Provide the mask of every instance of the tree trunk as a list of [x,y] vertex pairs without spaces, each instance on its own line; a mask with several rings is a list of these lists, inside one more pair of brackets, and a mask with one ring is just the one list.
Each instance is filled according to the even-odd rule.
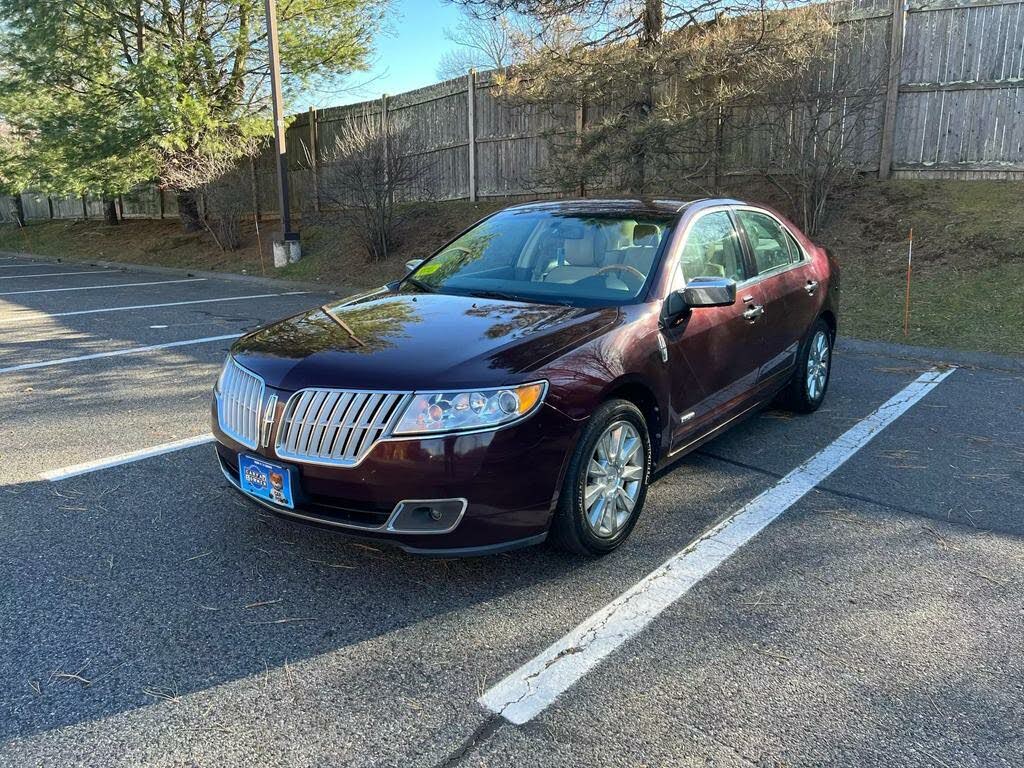
[[14,215],[16,223],[20,227],[25,227],[25,216],[22,198],[20,192],[12,196],[14,207]]
[[176,195],[180,220],[186,232],[195,232],[203,229],[202,219],[200,215],[197,196],[194,190],[177,190]]
[[[655,50],[661,45],[664,28],[664,13],[663,0],[646,0],[643,15],[643,28],[639,41],[640,55],[646,57],[647,61],[642,71],[638,97],[633,105],[633,119],[642,125],[649,121],[654,107],[654,85],[657,57]],[[627,172],[626,186],[631,194],[644,194],[646,186],[646,168],[648,151],[646,131],[641,130],[639,134],[634,134],[635,138],[630,147],[631,162]]]
[[119,222],[116,200],[115,198],[104,198],[103,202],[104,206],[104,220],[107,225],[117,225]]

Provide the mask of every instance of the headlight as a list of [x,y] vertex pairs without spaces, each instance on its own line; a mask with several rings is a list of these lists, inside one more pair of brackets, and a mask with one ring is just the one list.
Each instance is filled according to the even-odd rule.
[[494,428],[521,419],[536,410],[542,402],[547,390],[547,382],[539,382],[519,386],[503,388],[424,393],[417,392],[405,410],[393,434],[399,435],[436,433]]

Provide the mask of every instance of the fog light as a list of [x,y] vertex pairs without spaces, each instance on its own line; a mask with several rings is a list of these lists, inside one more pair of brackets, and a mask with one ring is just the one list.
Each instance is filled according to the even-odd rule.
[[458,525],[467,506],[467,501],[461,497],[453,499],[404,500],[397,504],[387,525],[387,530],[396,533],[423,534],[451,532]]

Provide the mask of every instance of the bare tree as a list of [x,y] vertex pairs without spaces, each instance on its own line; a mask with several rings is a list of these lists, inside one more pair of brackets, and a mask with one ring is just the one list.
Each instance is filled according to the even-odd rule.
[[583,133],[564,132],[552,142],[552,160],[547,173],[550,183],[565,188],[583,184],[641,194],[652,192],[666,178],[677,182],[682,174],[704,172],[692,160],[710,157],[712,138],[707,122],[723,105],[757,92],[782,77],[806,49],[805,38],[818,34],[816,17],[784,11],[781,3],[766,4],[765,0],[459,0],[478,14],[484,9],[497,13],[510,10],[528,15],[534,22],[534,35],[520,38],[524,47],[518,56],[523,62],[497,83],[505,96],[540,105],[581,104],[587,116]]
[[384,125],[379,115],[365,114],[342,122],[334,143],[325,151],[320,176],[320,195],[323,202],[341,209],[342,215],[351,222],[370,259],[375,261],[384,260],[396,244],[403,216],[398,204],[403,200],[424,199],[430,194],[425,183],[428,166],[422,155],[415,152],[410,126],[406,122],[390,120]]
[[464,75],[471,69],[485,70],[506,68],[514,63],[517,47],[516,38],[525,32],[525,21],[510,13],[487,17],[467,12],[457,25],[444,31],[445,38],[454,44],[455,48],[443,54],[437,70],[437,76],[441,79],[450,79]]
[[237,166],[203,187],[206,204],[202,219],[205,227],[214,239],[221,252],[239,249],[241,242],[241,219],[252,206],[251,182],[249,175]]
[[[864,21],[850,21],[828,27],[827,32],[816,39],[808,55],[793,63],[790,75],[730,114],[725,130],[733,138],[727,145],[751,148],[753,157],[733,157],[730,164],[742,171],[746,166],[769,182],[784,195],[808,235],[817,232],[830,199],[844,187],[854,182],[876,155],[882,121],[882,87],[886,74],[884,59],[872,60],[854,54]],[[825,15],[829,9],[817,8],[813,12]]]

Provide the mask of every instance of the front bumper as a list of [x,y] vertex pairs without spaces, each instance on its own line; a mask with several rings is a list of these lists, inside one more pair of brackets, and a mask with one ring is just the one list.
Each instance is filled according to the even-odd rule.
[[[247,453],[295,467],[297,477],[295,510],[248,497],[281,517],[333,529],[352,535],[389,541],[411,552],[451,555],[480,554],[537,543],[545,538],[568,459],[581,425],[547,404],[525,421],[491,432],[378,442],[358,465],[351,467],[326,466],[283,460],[276,455],[273,444],[254,450],[242,446],[220,430],[214,400],[212,423],[221,468],[228,481],[238,490],[238,454]],[[388,529],[396,507],[401,501],[466,499],[465,508],[452,529],[442,533],[399,533]]]

